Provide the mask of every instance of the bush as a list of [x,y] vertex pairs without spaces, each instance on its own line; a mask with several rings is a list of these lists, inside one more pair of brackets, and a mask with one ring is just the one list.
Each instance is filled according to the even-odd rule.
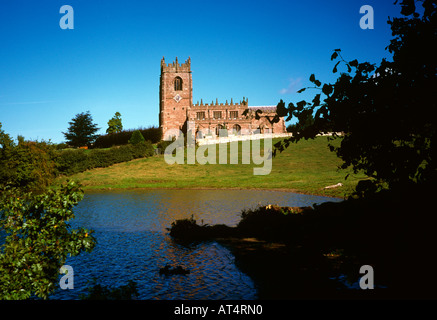
[[172,141],[168,141],[162,140],[157,144],[157,147],[162,155],[163,154],[165,153],[165,149],[176,140],[174,138]]
[[70,222],[74,217],[73,209],[83,197],[83,192],[78,185],[73,182],[69,182],[56,190],[48,189],[44,194],[36,195],[31,192],[25,193],[18,189],[8,187],[1,190],[0,195],[0,228],[5,236],[0,252],[0,299],[27,299],[32,297],[47,298],[50,293],[54,291],[59,274],[60,267],[65,264],[67,256],[75,256],[83,252],[92,252],[97,240],[92,235],[93,231],[82,228],[72,229]]
[[101,167],[107,167],[117,163],[126,162],[134,159],[148,157],[154,155],[154,149],[152,144],[148,141],[134,145],[126,145],[118,147],[114,147],[109,149],[95,149],[86,151],[82,149],[70,150],[66,150],[59,152],[55,160],[56,164],[57,174],[71,175],[91,169]]
[[206,224],[199,225],[193,217],[174,221],[169,229],[171,237],[181,242],[203,241],[217,238],[236,237],[254,237],[265,240],[278,241],[290,241],[303,238],[308,234],[318,234],[313,230],[318,226],[314,219],[314,210],[310,207],[282,207],[275,205],[259,206],[258,208],[243,210],[241,216],[241,220],[236,227],[231,227],[224,225],[215,225],[211,226]]
[[113,288],[103,286],[95,282],[91,287],[87,288],[88,294],[81,295],[81,300],[132,300],[137,299],[138,295],[139,296],[137,283],[135,281],[129,280],[128,284]]
[[[16,187],[40,192],[51,183],[55,173],[55,165],[52,159],[54,154],[54,148],[50,143],[34,141],[25,141],[21,138],[19,144],[15,145],[11,139],[9,144],[5,142],[0,149],[0,185],[7,186]],[[5,140],[8,136],[3,133]]]
[[178,241],[183,243],[185,242],[187,243],[212,239],[219,237],[227,237],[235,235],[235,228],[230,227],[222,224],[210,226],[206,224],[199,225],[193,217],[193,215],[188,219],[182,219],[172,222],[171,227],[167,229],[169,232],[171,237]]
[[145,140],[143,136],[139,130],[135,130],[132,134],[131,138],[129,139],[129,143],[135,145],[144,142]]
[[[129,130],[125,130],[118,133],[109,134],[103,135],[98,137],[94,144],[93,148],[109,148],[114,146],[118,146],[125,145],[129,144],[129,140],[135,130],[131,129]],[[147,140],[153,143],[158,143],[161,138],[161,132],[160,128],[154,127],[147,128],[141,128],[137,129],[142,135],[147,142]]]
[[69,150],[61,151],[55,159],[57,172],[62,174],[69,175],[87,170],[88,168],[88,160],[87,162],[88,157],[83,149]]
[[58,143],[60,144],[55,144],[55,148],[56,150],[60,150],[67,149],[68,148],[68,144],[66,143]]
[[273,239],[289,232],[289,226],[292,219],[292,215],[285,212],[279,207],[270,205],[256,208],[255,210],[244,210],[241,215],[242,218],[237,227],[241,234],[253,236],[265,239]]

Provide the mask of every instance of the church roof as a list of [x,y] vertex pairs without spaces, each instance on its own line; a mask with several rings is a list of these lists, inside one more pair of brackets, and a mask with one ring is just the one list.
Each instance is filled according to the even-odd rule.
[[260,110],[263,112],[276,112],[276,106],[249,106],[249,108],[254,110],[255,111],[259,109]]

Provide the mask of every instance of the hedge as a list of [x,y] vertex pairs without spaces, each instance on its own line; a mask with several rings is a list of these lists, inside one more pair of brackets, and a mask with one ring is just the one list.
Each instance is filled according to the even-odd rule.
[[160,128],[154,127],[150,127],[148,128],[144,128],[127,130],[117,133],[102,135],[97,138],[94,144],[94,148],[109,148],[115,146],[127,145],[134,131],[138,130],[142,135],[147,142],[147,140],[153,143],[158,143],[161,139],[161,132]]
[[117,163],[129,161],[134,159],[152,156],[154,153],[154,149],[150,141],[148,141],[135,145],[125,145],[108,149],[100,149],[86,150],[80,149],[60,151],[55,158],[57,175],[70,175],[91,169],[101,167],[107,167]]

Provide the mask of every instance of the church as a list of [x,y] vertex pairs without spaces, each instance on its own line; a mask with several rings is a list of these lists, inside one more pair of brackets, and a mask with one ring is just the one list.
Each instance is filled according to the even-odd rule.
[[179,130],[185,133],[191,130],[195,135],[196,139],[215,138],[223,135],[224,130],[231,136],[275,133],[286,133],[284,118],[280,117],[278,122],[272,121],[276,115],[276,106],[249,106],[248,99],[244,98],[238,102],[232,100],[220,104],[217,99],[209,104],[202,101],[193,104],[192,100],[193,88],[190,57],[183,63],[179,64],[178,59],[167,65],[163,56],[161,63],[161,68],[159,92],[159,123],[163,139],[170,139]]

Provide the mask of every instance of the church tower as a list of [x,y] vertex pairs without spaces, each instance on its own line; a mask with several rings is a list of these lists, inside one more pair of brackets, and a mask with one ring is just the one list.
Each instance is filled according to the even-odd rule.
[[160,107],[159,122],[163,139],[175,135],[175,131],[172,132],[168,130],[175,129],[183,130],[186,128],[188,119],[188,113],[192,105],[192,85],[191,62],[190,57],[185,63],[179,64],[177,57],[174,63],[165,64],[164,56],[161,61],[161,69],[159,93],[160,95]]

